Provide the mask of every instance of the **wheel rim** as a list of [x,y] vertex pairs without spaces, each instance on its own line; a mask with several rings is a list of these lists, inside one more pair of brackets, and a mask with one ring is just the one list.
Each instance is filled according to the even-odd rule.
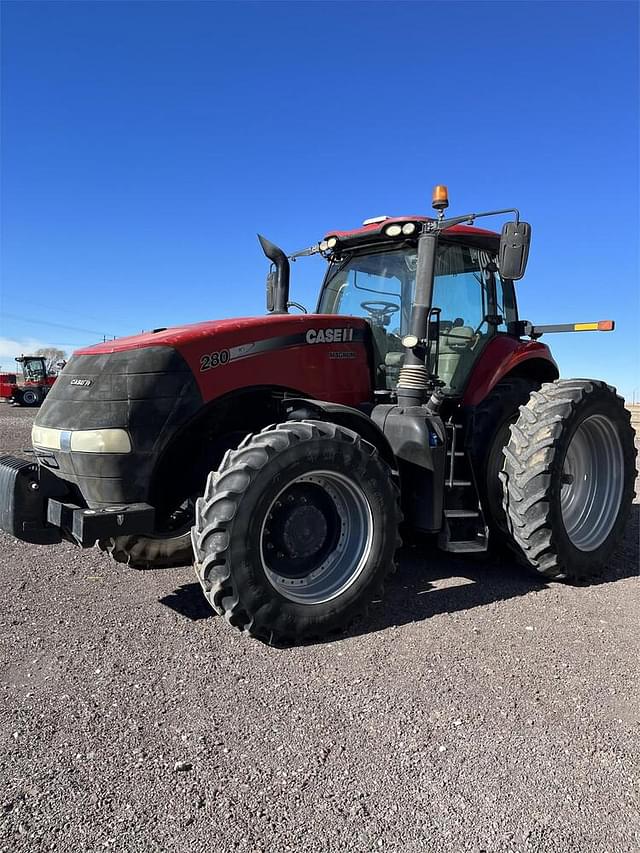
[[593,551],[602,545],[609,535],[618,516],[624,489],[624,471],[622,447],[615,425],[608,417],[595,415],[585,419],[573,434],[565,456],[562,474],[562,485],[560,497],[562,517],[566,532],[573,545],[583,551]]
[[373,517],[370,505],[362,489],[345,475],[331,471],[318,470],[310,472],[290,482],[272,501],[261,528],[260,551],[262,566],[269,581],[280,594],[293,602],[311,605],[324,603],[337,597],[356,581],[362,572],[371,553],[373,537]]
[[23,393],[23,400],[26,404],[30,405],[34,403],[37,399],[35,392],[28,391]]

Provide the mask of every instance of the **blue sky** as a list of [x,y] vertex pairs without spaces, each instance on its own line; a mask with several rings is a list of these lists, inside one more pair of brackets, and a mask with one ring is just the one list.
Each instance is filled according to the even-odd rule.
[[[564,375],[602,377],[640,399],[638,368],[638,5],[633,2],[251,3],[3,2],[2,7],[2,298],[0,305],[0,361],[6,369],[14,352],[41,341],[71,348],[112,335],[209,318],[263,313],[265,263],[254,235],[259,230],[290,252],[314,242],[331,228],[356,226],[366,216],[428,211],[432,184],[449,184],[452,213],[516,205],[534,229],[528,274],[519,287],[520,315],[540,323],[616,318],[616,333],[548,336]],[[293,266],[292,298],[313,306],[324,263],[314,258]]]

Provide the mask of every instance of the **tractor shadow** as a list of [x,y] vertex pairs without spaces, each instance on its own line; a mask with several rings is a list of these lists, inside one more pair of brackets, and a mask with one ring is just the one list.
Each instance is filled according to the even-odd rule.
[[[413,546],[403,547],[399,555],[397,572],[387,581],[383,598],[372,603],[367,618],[358,619],[347,631],[311,641],[306,644],[313,645],[370,633],[427,619],[438,614],[459,612],[543,590],[546,585],[509,557],[483,556],[462,558],[440,552],[433,543],[426,539]],[[624,538],[602,575],[588,584],[592,586],[610,583],[639,575],[640,505],[634,504]],[[160,599],[161,603],[193,622],[216,616],[205,600],[198,583],[187,583]]]
[[194,582],[182,585],[169,594],[159,599],[159,603],[161,603],[180,615],[192,621],[198,621],[203,619],[207,619],[216,615],[204,597],[202,590],[198,582]]
[[[426,540],[413,547],[405,547],[400,552],[397,571],[387,582],[383,600],[372,604],[366,619],[357,620],[345,634],[355,636],[427,619],[435,615],[458,612],[525,595],[544,589],[548,586],[510,556],[483,555],[479,557],[468,556],[464,558],[443,553],[436,549],[435,544]],[[597,586],[639,576],[640,505],[634,503],[624,537],[602,574],[598,577],[577,586]]]

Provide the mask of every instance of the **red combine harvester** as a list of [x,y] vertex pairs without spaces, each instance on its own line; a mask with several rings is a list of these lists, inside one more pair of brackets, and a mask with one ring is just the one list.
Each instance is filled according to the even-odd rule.
[[[633,497],[636,452],[629,414],[615,390],[598,379],[563,379],[542,335],[553,331],[612,330],[612,321],[541,327],[519,318],[514,285],[524,274],[532,231],[513,209],[445,218],[446,188],[437,186],[433,202],[439,216],[377,217],[350,231],[332,231],[320,242],[290,257],[321,254],[328,264],[315,313],[289,314],[289,257],[264,237],[259,240],[273,267],[267,279],[267,316],[207,322],[146,333],[76,351],[41,408],[32,431],[36,463],[5,456],[0,459],[0,528],[25,541],[52,545],[64,538],[87,548],[96,544],[118,561],[141,569],[193,563],[207,601],[235,627],[268,642],[290,643],[342,628],[380,594],[404,530],[433,534],[432,545],[457,554],[486,552],[491,545],[509,549],[542,580],[586,580],[601,571],[622,535]],[[515,213],[499,234],[470,225],[478,218]]]
[[20,406],[33,407],[41,405],[58,376],[48,374],[46,367],[46,359],[39,356],[21,356],[15,359],[19,366],[21,373],[0,373],[0,399]]

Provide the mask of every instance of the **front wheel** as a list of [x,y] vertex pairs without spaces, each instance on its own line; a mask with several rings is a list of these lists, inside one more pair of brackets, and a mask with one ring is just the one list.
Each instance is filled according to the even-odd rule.
[[198,579],[211,606],[234,626],[265,641],[290,644],[310,636],[318,636],[343,628],[380,593],[385,576],[392,569],[400,518],[398,491],[389,468],[373,447],[351,431],[326,422],[305,421],[280,424],[247,437],[238,448],[226,454],[218,470],[210,475],[204,497],[197,501],[196,520],[192,533]]
[[193,561],[193,554],[190,533],[186,532],[178,535],[157,535],[153,536],[135,535],[122,536],[98,541],[98,548],[106,553],[116,562],[125,564],[131,568],[145,570],[149,569],[168,568],[191,565]]
[[512,426],[502,474],[505,512],[512,537],[522,561],[544,577],[557,580],[586,580],[600,574],[621,537],[629,514],[636,480],[634,432],[630,424],[630,414],[613,388],[600,381],[575,379],[544,384],[521,409],[517,420]]
[[144,570],[185,566],[193,564],[193,554],[190,531],[194,516],[194,499],[187,499],[164,520],[163,529],[151,535],[126,535],[98,541],[97,546],[116,562],[126,564],[131,568]]

